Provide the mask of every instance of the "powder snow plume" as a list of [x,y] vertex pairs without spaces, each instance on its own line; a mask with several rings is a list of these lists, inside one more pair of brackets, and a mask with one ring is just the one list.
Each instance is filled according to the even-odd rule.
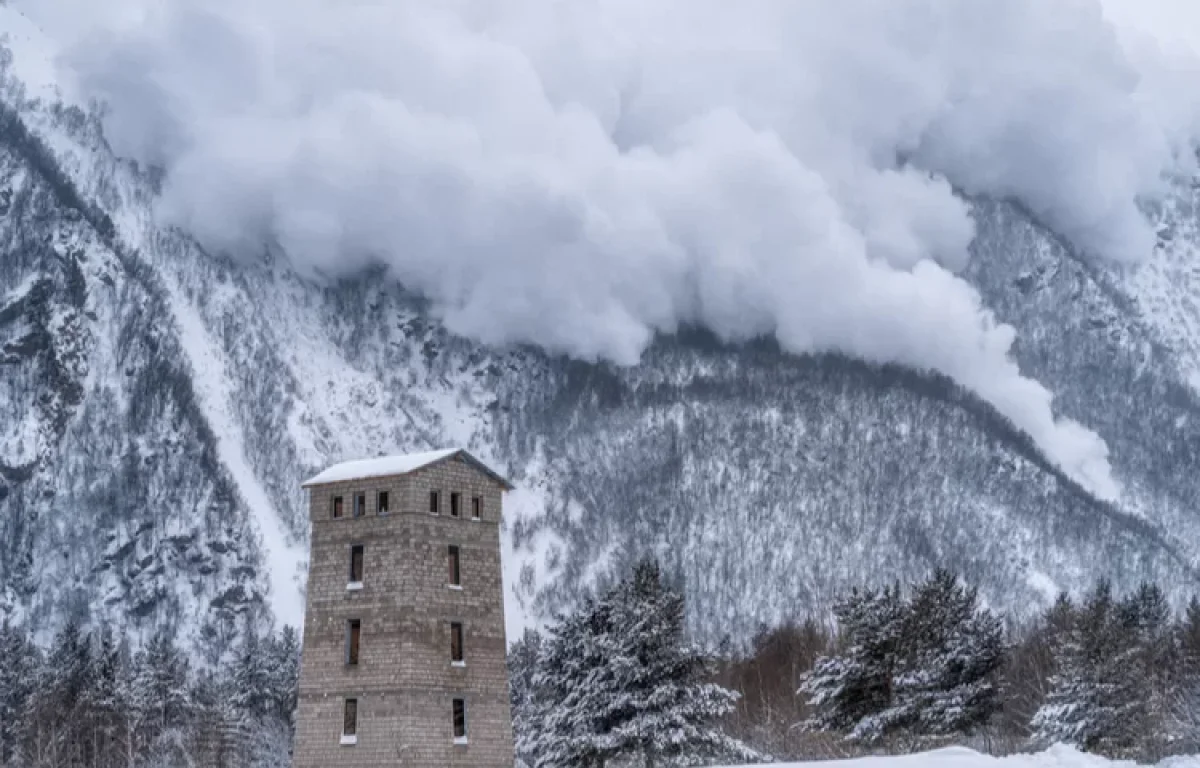
[[528,342],[586,359],[634,363],[655,334],[698,323],[733,341],[771,333],[791,352],[830,350],[944,372],[992,403],[1034,438],[1052,459],[1102,495],[1116,494],[1102,439],[1081,425],[1054,416],[1049,391],[1020,372],[1010,356],[1013,329],[997,323],[956,271],[964,267],[974,228],[963,194],[1013,197],[1088,255],[1132,263],[1151,251],[1154,237],[1137,204],[1159,192],[1164,174],[1185,162],[1197,122],[1196,95],[1177,87],[1180,63],[1142,52],[1134,62],[1094,0],[744,0],[443,0],[171,0],[36,0],[24,9],[64,45],[63,75],[81,97],[107,101],[106,131],[117,151],[168,170],[159,216],[194,232],[211,248],[253,254],[271,242],[308,274],[339,276],[382,262],[392,277],[428,297],[451,330],[491,343]]

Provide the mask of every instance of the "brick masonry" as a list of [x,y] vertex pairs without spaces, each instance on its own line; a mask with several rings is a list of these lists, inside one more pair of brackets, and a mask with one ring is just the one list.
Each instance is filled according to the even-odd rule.
[[[310,488],[311,551],[294,758],[296,768],[415,766],[422,768],[511,768],[514,763],[507,674],[500,551],[501,483],[457,455],[408,474],[317,486]],[[358,699],[357,744],[341,745],[344,699]],[[466,701],[467,740],[458,745],[453,738],[452,700],[457,697]],[[348,590],[351,546],[364,545],[362,590]],[[347,621],[361,620],[359,664],[346,664]],[[451,621],[463,623],[465,665],[451,665]],[[449,586],[448,546],[460,547],[461,590]],[[388,491],[388,515],[380,515],[376,508],[378,491]],[[367,494],[365,514],[354,518],[354,495]],[[461,493],[460,518],[450,516],[450,493]],[[342,496],[345,518],[332,519],[332,498]],[[429,492],[439,490],[440,513],[429,513]],[[482,519],[471,519],[471,497],[482,499]]]

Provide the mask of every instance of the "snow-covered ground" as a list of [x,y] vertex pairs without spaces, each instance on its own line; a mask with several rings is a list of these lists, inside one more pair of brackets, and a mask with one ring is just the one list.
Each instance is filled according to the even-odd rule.
[[[1057,745],[1041,753],[1016,755],[1000,758],[984,755],[969,749],[957,747],[909,755],[865,758],[846,760],[777,764],[775,768],[1128,768],[1137,765],[1132,762],[1110,760],[1097,756],[1083,753],[1064,745]],[[1171,757],[1159,764],[1163,768],[1192,768],[1200,766],[1200,756]]]

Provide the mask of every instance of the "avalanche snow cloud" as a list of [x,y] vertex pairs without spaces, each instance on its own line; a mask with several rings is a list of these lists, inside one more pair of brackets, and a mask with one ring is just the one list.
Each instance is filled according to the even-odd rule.
[[1136,203],[1157,193],[1165,172],[1183,163],[1196,123],[1195,95],[1169,87],[1179,70],[1150,55],[1132,62],[1095,0],[570,0],[171,0],[39,0],[26,10],[64,44],[63,62],[80,97],[104,99],[108,137],[118,151],[168,170],[159,215],[192,231],[214,249],[253,254],[272,242],[310,275],[345,275],[373,263],[429,298],[452,330],[492,343],[528,342],[583,358],[633,363],[655,334],[699,323],[731,341],[770,333],[795,352],[831,350],[943,372],[980,394],[1032,435],[1049,455],[1100,493],[1115,494],[1103,440],[1080,425],[1053,416],[1049,391],[1021,374],[1009,355],[1014,331],[996,321],[957,272],[965,262],[974,227],[964,193],[1015,197],[1085,254],[1131,262],[1150,252],[1155,238]]

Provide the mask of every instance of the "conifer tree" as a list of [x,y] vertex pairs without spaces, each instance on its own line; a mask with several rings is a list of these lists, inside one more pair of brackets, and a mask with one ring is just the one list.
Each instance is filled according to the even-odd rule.
[[906,609],[902,671],[896,676],[894,708],[901,714],[895,720],[906,721],[913,736],[921,741],[954,735],[967,735],[988,722],[1000,707],[997,677],[1004,658],[1002,625],[997,617],[980,608],[976,589],[964,587],[950,571],[938,569],[926,582],[917,587]]
[[154,635],[143,650],[136,655],[130,692],[130,713],[134,721],[135,751],[140,754],[154,755],[164,760],[166,756],[183,752],[185,748],[183,728],[188,724],[192,711],[189,683],[189,664],[174,643],[173,636],[163,629]]
[[290,734],[294,729],[294,717],[297,705],[301,650],[297,632],[291,625],[285,625],[280,632],[278,638],[272,638],[269,651],[268,675],[272,692],[271,701],[274,716],[286,725]]
[[897,585],[881,590],[854,590],[833,607],[841,633],[841,647],[839,652],[820,657],[802,682],[799,693],[808,697],[813,713],[805,725],[811,730],[843,733],[856,740],[872,740],[888,727],[880,719],[892,705],[893,680],[903,641],[904,606]]
[[606,611],[592,599],[586,598],[577,610],[561,619],[550,628],[543,660],[532,680],[535,695],[531,704],[531,720],[535,725],[518,733],[517,752],[533,756],[535,768],[600,768],[609,756],[609,751],[602,739],[602,724],[597,721],[603,699],[616,693],[609,687],[612,680],[607,668],[606,637],[612,626]]
[[941,741],[953,735],[966,735],[988,722],[999,708],[997,676],[1004,657],[1001,622],[980,607],[975,590],[963,586],[951,572],[940,569],[916,589],[910,600],[902,599],[898,585],[881,591],[854,592],[834,608],[843,634],[840,651],[820,658],[802,683],[799,693],[808,695],[813,714],[805,725],[812,730],[841,733],[850,741],[871,744],[898,737],[916,744]]
[[529,726],[518,729],[518,753],[530,756],[537,768],[554,768],[602,766],[612,759],[644,766],[685,765],[716,758],[755,760],[759,755],[721,732],[715,722],[731,711],[735,695],[705,680],[712,670],[707,659],[684,640],[684,598],[664,585],[656,563],[641,563],[630,577],[594,600],[588,598],[579,609],[551,628],[528,694]]
[[533,628],[527,628],[521,638],[510,647],[507,659],[507,667],[510,690],[510,703],[518,759],[529,766],[533,764],[534,756],[522,748],[530,743],[534,735],[533,731],[537,726],[537,690],[534,683],[534,678],[542,662],[543,636]]
[[11,625],[7,619],[0,626],[0,767],[19,763],[22,725],[40,668],[40,655],[22,627]]
[[86,764],[93,766],[117,766],[126,752],[123,741],[127,733],[125,723],[128,707],[125,695],[127,689],[124,678],[126,672],[121,657],[121,651],[109,629],[102,629],[92,634],[91,671],[88,676],[89,684],[83,695],[83,709],[89,734],[90,743],[88,749],[90,757]]
[[616,696],[603,701],[599,719],[605,729],[605,743],[615,758],[640,757],[646,768],[662,765],[694,764],[715,759],[758,760],[761,756],[715,727],[718,720],[732,712],[736,695],[714,683],[706,682],[713,672],[710,661],[686,640],[684,634],[685,608],[683,594],[664,585],[658,563],[646,560],[636,566],[631,576],[611,590],[603,599],[600,607],[609,614],[613,630],[609,635],[608,663]]
[[1097,751],[1112,755],[1127,753],[1131,745],[1126,723],[1135,717],[1138,697],[1135,678],[1129,673],[1137,660],[1109,583],[1103,580],[1094,590],[1076,615],[1071,627],[1061,635],[1055,654],[1057,669],[1052,681],[1051,692],[1031,723],[1037,740],[1045,743],[1064,742],[1089,751]]

